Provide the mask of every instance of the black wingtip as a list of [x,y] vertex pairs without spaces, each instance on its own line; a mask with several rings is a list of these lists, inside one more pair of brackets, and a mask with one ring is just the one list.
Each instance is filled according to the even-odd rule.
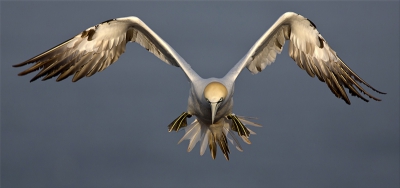
[[21,67],[31,63],[33,63],[32,60],[33,58],[30,59],[21,63],[12,65],[12,67]]
[[380,90],[373,90],[376,92],[380,94],[387,94],[387,93],[379,91]]
[[38,77],[35,77],[31,79],[30,82],[32,82],[38,79]]

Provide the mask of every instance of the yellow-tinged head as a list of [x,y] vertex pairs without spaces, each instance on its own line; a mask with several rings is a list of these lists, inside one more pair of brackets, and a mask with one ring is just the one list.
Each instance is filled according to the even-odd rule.
[[218,82],[211,82],[205,87],[204,92],[204,97],[210,102],[217,102],[221,100],[225,99],[228,93],[228,92],[225,86],[222,84]]
[[228,93],[228,91],[224,85],[218,82],[211,82],[205,87],[204,92],[204,96],[205,98],[209,103],[211,107],[212,118],[211,122],[213,123],[214,122],[214,118],[218,109],[220,105],[226,97]]

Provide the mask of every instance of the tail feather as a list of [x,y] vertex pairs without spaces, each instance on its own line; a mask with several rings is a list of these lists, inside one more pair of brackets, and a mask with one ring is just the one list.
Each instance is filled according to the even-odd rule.
[[225,157],[227,161],[228,159],[229,161],[229,157],[230,151],[228,146],[227,137],[224,135],[226,134],[221,134],[221,138],[218,141],[219,146]]
[[208,139],[206,139],[210,133],[211,135],[211,131],[210,131],[207,126],[200,124],[202,135],[200,141],[201,142],[200,153],[201,157],[204,154],[207,147],[208,141]]
[[252,119],[258,119],[254,117],[238,116],[237,116],[240,121],[246,125],[251,125],[257,127],[262,127],[262,125],[257,123],[255,123],[249,120]]
[[220,121],[214,124],[210,125],[205,124],[197,119],[195,119],[189,126],[185,127],[184,126],[185,134],[180,140],[178,144],[184,140],[189,139],[190,140],[187,152],[190,152],[195,146],[197,142],[201,142],[200,151],[200,155],[203,155],[208,145],[212,158],[215,159],[217,151],[217,143],[220,148],[226,159],[229,160],[229,156],[230,152],[228,144],[228,140],[235,146],[238,151],[243,151],[241,146],[234,133],[238,129],[234,130],[231,128],[238,128],[232,124],[238,124],[238,120],[243,126],[242,130],[246,130],[250,131],[246,134],[237,133],[243,140],[246,144],[252,144],[248,138],[248,134],[255,134],[255,133],[243,125],[251,125],[259,127],[262,126],[248,120],[248,118],[240,116],[235,116],[235,122],[230,118],[226,117]]
[[181,139],[178,143],[178,144],[182,142],[182,141],[186,139],[190,139],[189,145],[187,151],[190,152],[195,146],[197,142],[201,140],[201,126],[197,126],[199,125],[199,123],[196,118],[186,129],[185,127],[186,133]]
[[234,135],[232,131],[230,131],[226,128],[224,126],[224,131],[225,135],[228,135],[229,132],[229,136],[227,137],[228,139],[231,143],[231,144],[235,146],[238,151],[242,152],[243,150],[238,140],[235,135]]
[[243,136],[241,136],[242,139],[245,143],[250,144],[251,144],[251,141],[247,138],[249,137]]
[[212,134],[208,134],[208,140],[210,152],[213,159],[215,159],[216,155],[217,147],[215,141],[216,140],[214,136]]

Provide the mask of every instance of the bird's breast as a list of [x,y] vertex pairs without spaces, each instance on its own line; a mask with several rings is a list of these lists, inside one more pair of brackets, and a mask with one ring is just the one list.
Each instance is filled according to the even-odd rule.
[[[211,125],[212,119],[211,107],[209,103],[205,100],[204,101],[195,99],[196,98],[190,97],[189,96],[188,108],[188,112],[193,115],[197,117],[198,120]],[[217,122],[222,118],[232,113],[233,101],[233,99],[230,99],[230,100],[222,102],[218,109],[213,122]]]

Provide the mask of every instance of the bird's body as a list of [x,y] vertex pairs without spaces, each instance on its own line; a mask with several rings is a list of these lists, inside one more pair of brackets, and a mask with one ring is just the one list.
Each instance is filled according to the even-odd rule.
[[[311,21],[304,17],[295,13],[289,12],[282,15],[253,46],[243,58],[222,78],[211,78],[205,79],[199,76],[182,57],[143,22],[138,17],[126,17],[109,20],[89,28],[67,41],[43,53],[15,66],[21,66],[32,63],[36,63],[18,75],[24,75],[42,69],[31,81],[44,76],[43,80],[58,76],[57,81],[62,80],[74,74],[73,81],[75,82],[85,76],[91,76],[97,72],[101,71],[116,61],[124,51],[127,42],[136,42],[168,64],[180,67],[188,78],[190,86],[187,111],[183,113],[168,126],[169,131],[177,131],[184,127],[186,132],[181,140],[190,139],[188,151],[192,150],[196,143],[200,141],[200,155],[204,153],[206,147],[209,146],[213,159],[216,154],[216,145],[218,144],[225,156],[229,160],[228,139],[239,151],[243,150],[233,134],[235,131],[246,143],[250,143],[248,136],[255,133],[244,125],[260,126],[243,117],[233,114],[233,104],[234,84],[236,79],[245,66],[253,74],[260,72],[268,65],[275,61],[276,55],[281,52],[286,40],[289,40],[289,54],[299,67],[307,71],[310,76],[317,76],[319,80],[326,83],[331,90],[338,98],[342,98],[346,103],[351,104],[344,89],[348,87],[350,94],[367,101],[356,89],[375,100],[379,100],[366,92],[357,82],[361,83],[379,93],[384,94],[373,88],[349,68],[343,62],[330,47]],[[196,116],[195,120],[188,126],[186,118]]]

